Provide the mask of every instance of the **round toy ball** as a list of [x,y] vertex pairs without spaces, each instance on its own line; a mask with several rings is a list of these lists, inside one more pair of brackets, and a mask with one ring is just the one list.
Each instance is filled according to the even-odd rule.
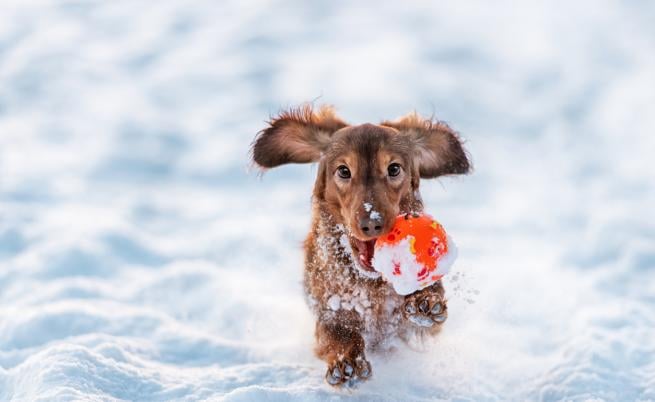
[[430,216],[426,214],[420,215],[402,215],[396,218],[395,224],[389,233],[376,239],[374,257],[372,263],[374,269],[382,274],[385,279],[391,283],[397,293],[401,295],[407,295],[431,285],[443,277],[455,261],[457,254],[456,246],[440,224]]

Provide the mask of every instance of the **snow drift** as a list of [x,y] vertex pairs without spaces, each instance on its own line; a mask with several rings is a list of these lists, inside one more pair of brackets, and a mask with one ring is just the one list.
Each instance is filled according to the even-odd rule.
[[[246,6],[239,2],[104,2],[51,1],[34,4],[9,0],[0,10],[0,400],[219,400],[223,401],[366,400],[655,400],[655,196],[651,157],[655,146],[655,95],[654,6],[649,3],[439,3],[396,3],[263,2]],[[317,103],[334,103],[343,117],[354,123],[393,118],[413,110],[446,120],[463,135],[476,167],[473,176],[422,183],[424,201],[457,240],[459,255],[454,271],[445,278],[450,314],[442,335],[419,350],[401,350],[393,356],[373,356],[374,378],[354,391],[335,391],[323,383],[324,365],[311,355],[313,322],[301,292],[301,244],[309,224],[309,199],[315,170],[307,166],[290,166],[270,171],[261,179],[247,169],[249,143],[271,113],[318,97]]]

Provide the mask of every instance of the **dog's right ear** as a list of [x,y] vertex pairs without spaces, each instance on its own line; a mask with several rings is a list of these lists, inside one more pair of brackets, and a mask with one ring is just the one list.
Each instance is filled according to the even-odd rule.
[[289,163],[304,163],[317,162],[320,158],[322,153],[327,147],[333,133],[342,128],[348,126],[345,122],[338,118],[331,107],[323,106],[316,112],[309,104],[301,107],[284,112],[269,122],[269,126],[258,133],[253,143],[251,150],[253,161],[262,168],[270,168]]

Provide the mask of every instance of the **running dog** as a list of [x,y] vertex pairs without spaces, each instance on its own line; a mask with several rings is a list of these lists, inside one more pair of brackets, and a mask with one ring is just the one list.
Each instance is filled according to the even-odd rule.
[[423,118],[414,113],[394,121],[385,121],[379,124],[349,125],[334,114],[333,108],[305,106],[282,113],[270,121],[268,126],[257,134],[252,146],[252,158],[259,167],[266,169],[290,163],[318,163],[318,170],[313,192],[313,214],[310,232],[304,244],[305,252],[304,287],[308,303],[317,317],[315,354],[327,363],[326,381],[333,386],[350,385],[371,378],[372,370],[365,353],[388,348],[394,339],[407,340],[436,334],[447,318],[447,306],[441,281],[407,296],[398,295],[371,266],[376,238],[388,233],[397,215],[422,212],[423,206],[419,191],[420,179],[468,173],[472,167],[459,135],[445,123]]

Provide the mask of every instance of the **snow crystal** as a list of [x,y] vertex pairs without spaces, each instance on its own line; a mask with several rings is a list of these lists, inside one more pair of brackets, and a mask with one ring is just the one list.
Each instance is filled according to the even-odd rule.
[[371,203],[365,202],[363,205],[366,212],[369,213],[369,218],[373,220],[378,220],[381,218],[381,214],[375,210],[374,211],[373,206]]
[[340,295],[332,295],[327,301],[327,305],[331,310],[336,311],[340,309],[341,305],[341,300],[339,296]]

